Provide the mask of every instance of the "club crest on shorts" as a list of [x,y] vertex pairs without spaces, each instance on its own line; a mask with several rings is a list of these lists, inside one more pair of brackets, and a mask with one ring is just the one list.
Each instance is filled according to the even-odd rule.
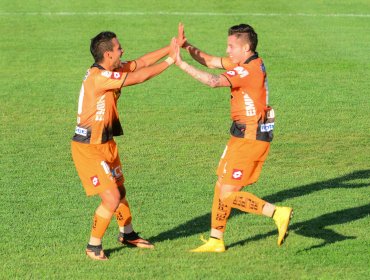
[[232,179],[239,180],[241,180],[243,175],[243,170],[235,169],[233,169],[232,175]]
[[91,181],[94,186],[96,187],[100,185],[100,183],[97,175],[96,175],[92,177],[90,177],[90,179]]

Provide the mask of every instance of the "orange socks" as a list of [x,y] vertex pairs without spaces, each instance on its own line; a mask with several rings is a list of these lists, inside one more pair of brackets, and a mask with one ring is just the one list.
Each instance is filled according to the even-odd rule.
[[218,188],[216,186],[212,209],[211,226],[214,229],[224,232],[226,228],[226,224],[232,208],[236,208],[244,212],[256,214],[262,214],[262,210],[266,202],[250,193],[246,192],[234,192],[230,193],[227,197],[221,200]]
[[212,208],[211,221],[211,228],[219,230],[219,231],[224,232],[226,228],[226,223],[231,211],[231,209],[230,205],[220,199],[220,191],[217,185],[217,183],[214,190],[214,195]]
[[266,202],[263,200],[250,193],[246,192],[235,192],[231,194],[231,195],[227,197],[226,201],[230,204],[232,208],[236,208],[244,212],[245,212],[262,215],[262,210]]
[[112,212],[102,204],[101,203],[97,209],[96,209],[93,221],[92,231],[91,232],[91,236],[95,238],[102,239],[110,223],[113,212]]
[[128,225],[131,224],[132,218],[132,216],[130,210],[129,205],[126,199],[124,197],[120,202],[120,203],[115,213],[116,215],[117,222],[120,228]]

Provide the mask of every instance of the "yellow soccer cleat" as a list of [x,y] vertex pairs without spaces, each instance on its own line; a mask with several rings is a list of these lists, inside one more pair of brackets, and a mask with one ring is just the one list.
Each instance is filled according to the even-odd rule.
[[293,215],[293,209],[289,207],[276,207],[275,212],[273,216],[273,218],[278,229],[278,240],[277,242],[278,246],[282,245],[286,236],[287,236],[287,232],[290,221]]
[[218,239],[210,237],[208,241],[207,241],[203,239],[201,240],[206,243],[195,249],[189,251],[192,252],[223,252],[225,251],[225,247],[224,242],[222,239]]

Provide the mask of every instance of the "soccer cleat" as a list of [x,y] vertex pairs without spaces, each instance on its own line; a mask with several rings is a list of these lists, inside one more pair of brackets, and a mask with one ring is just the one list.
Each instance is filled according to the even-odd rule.
[[201,238],[204,243],[206,243],[195,249],[189,251],[192,252],[223,252],[225,251],[225,247],[223,239],[218,239],[210,237],[208,241]]
[[134,231],[128,234],[120,232],[118,238],[118,242],[123,245],[127,245],[140,248],[147,248],[151,249],[154,248],[154,245],[149,242],[149,241],[142,238]]
[[275,212],[273,216],[273,218],[278,229],[278,240],[277,242],[278,246],[282,245],[286,236],[287,236],[287,232],[290,221],[293,215],[293,209],[289,207],[276,207]]
[[103,248],[102,250],[102,245],[95,246],[93,245],[88,244],[86,250],[86,255],[92,259],[95,260],[105,261],[108,260],[108,259],[104,253]]

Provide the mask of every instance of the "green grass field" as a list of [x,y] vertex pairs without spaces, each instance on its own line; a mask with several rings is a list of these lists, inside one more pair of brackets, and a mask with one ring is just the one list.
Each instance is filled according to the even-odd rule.
[[[370,83],[370,4],[367,0],[309,1],[212,1],[126,1],[35,1],[3,0],[0,9],[1,158],[0,195],[0,279],[312,279],[370,279],[370,143],[369,139]],[[233,24],[250,23],[259,34],[259,53],[264,59],[269,77],[270,101],[277,113],[277,127],[270,154],[258,182],[247,190],[275,204],[292,206],[295,210],[288,239],[280,249],[276,245],[277,232],[273,220],[236,211],[231,214],[225,239],[228,250],[222,254],[192,254],[187,251],[201,244],[199,235],[209,235],[210,215],[216,166],[229,136],[229,89],[211,89],[193,80],[174,66],[163,74],[146,83],[124,89],[119,102],[120,115],[126,136],[117,138],[136,230],[156,244],[155,250],[142,250],[119,246],[116,242],[117,228],[113,219],[103,241],[111,261],[103,263],[90,261],[83,253],[90,233],[92,215],[100,200],[85,196],[70,155],[70,140],[74,132],[79,90],[86,70],[92,63],[89,47],[90,39],[102,30],[115,31],[125,49],[124,59],[134,59],[147,52],[165,46],[176,33],[178,21],[183,21],[189,41],[209,53],[220,56],[225,55],[227,30]],[[197,65],[184,52],[183,57],[192,65]]]

